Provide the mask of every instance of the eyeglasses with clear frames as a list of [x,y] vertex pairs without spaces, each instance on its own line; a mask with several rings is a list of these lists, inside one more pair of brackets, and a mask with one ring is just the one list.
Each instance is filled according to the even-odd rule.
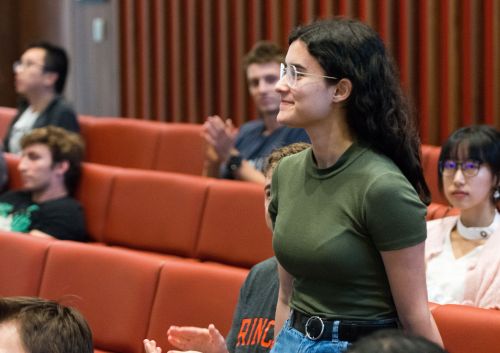
[[477,175],[481,166],[482,162],[477,160],[456,161],[456,160],[447,159],[439,163],[439,167],[441,172],[443,176],[450,177],[454,176],[459,168],[465,177],[473,177]]
[[286,78],[286,82],[290,88],[296,87],[297,83],[297,80],[298,76],[308,76],[324,78],[336,80],[340,79],[335,77],[330,76],[326,76],[309,73],[302,72],[298,71],[296,67],[293,65],[286,65],[282,63],[281,62],[280,69],[280,80],[284,78],[285,77]]
[[31,67],[39,67],[43,70],[45,70],[45,66],[41,64],[30,62],[23,62],[19,60],[14,62],[12,67],[14,72],[18,72],[16,71],[27,69]]

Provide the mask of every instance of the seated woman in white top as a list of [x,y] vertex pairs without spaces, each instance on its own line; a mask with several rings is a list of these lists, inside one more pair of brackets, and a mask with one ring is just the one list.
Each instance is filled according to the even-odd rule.
[[443,145],[439,160],[439,186],[451,205],[460,210],[460,215],[434,220],[427,223],[426,259],[427,263],[427,278],[429,301],[441,304],[453,303],[500,309],[500,214],[497,208],[500,197],[500,132],[493,128],[485,125],[461,128],[451,135]]

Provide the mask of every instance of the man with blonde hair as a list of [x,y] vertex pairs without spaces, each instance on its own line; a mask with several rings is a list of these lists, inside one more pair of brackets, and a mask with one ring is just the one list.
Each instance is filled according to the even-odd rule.
[[79,203],[72,196],[79,180],[84,150],[84,145],[81,137],[77,134],[55,126],[49,126],[32,130],[21,139],[22,154],[18,167],[23,183],[23,190],[8,191],[0,196],[0,230],[21,232],[43,237],[54,237],[60,239],[84,241],[86,237],[83,212]]
[[234,179],[264,184],[265,180],[263,169],[267,155],[277,148],[298,142],[309,142],[309,138],[303,129],[290,128],[280,125],[276,119],[281,101],[281,97],[275,90],[275,84],[280,80],[280,64],[284,62],[284,52],[272,42],[261,41],[256,43],[244,58],[244,65],[249,93],[258,111],[259,117],[242,125],[239,129],[235,128],[231,119],[223,119],[218,116],[209,116],[203,126],[204,135],[208,148],[204,175],[212,177]]

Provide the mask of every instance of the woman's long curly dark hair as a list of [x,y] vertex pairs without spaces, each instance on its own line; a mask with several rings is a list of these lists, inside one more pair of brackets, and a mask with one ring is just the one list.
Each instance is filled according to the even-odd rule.
[[328,76],[349,79],[352,83],[352,92],[346,104],[347,123],[352,134],[359,140],[369,144],[372,148],[392,159],[416,190],[421,200],[427,205],[430,201],[430,193],[424,178],[420,158],[420,138],[414,121],[410,113],[408,102],[401,88],[398,72],[393,61],[386,52],[384,44],[378,34],[368,26],[356,20],[343,18],[335,18],[330,20],[318,21],[306,26],[296,28],[289,37],[289,44],[297,40],[304,42],[310,54],[317,60]]

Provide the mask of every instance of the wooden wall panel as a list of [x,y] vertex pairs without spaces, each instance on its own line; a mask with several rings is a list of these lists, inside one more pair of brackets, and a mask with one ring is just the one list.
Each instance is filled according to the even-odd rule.
[[[15,106],[16,102],[16,95],[14,85],[14,75],[12,67],[14,61],[18,60],[22,49],[19,44],[19,34],[17,28],[18,24],[18,20],[16,16],[4,15],[0,23],[0,43],[3,43],[2,54],[0,57],[0,92],[3,92],[0,96],[0,106]],[[15,14],[19,13],[19,3],[16,1],[2,1],[0,4],[0,13],[7,14]],[[0,139],[4,137],[1,135]]]
[[223,117],[230,117],[239,125],[257,115],[247,92],[245,74],[242,67],[243,56],[257,40],[267,39],[286,47],[288,34],[293,27],[316,19],[342,15],[359,18],[378,30],[399,65],[403,86],[415,105],[423,143],[439,144],[457,127],[475,123],[500,124],[500,0],[249,0],[245,1],[235,0],[125,0],[120,2],[121,11],[122,103],[123,115],[141,119],[152,119],[162,121],[179,121],[201,123],[209,115],[218,114]]

